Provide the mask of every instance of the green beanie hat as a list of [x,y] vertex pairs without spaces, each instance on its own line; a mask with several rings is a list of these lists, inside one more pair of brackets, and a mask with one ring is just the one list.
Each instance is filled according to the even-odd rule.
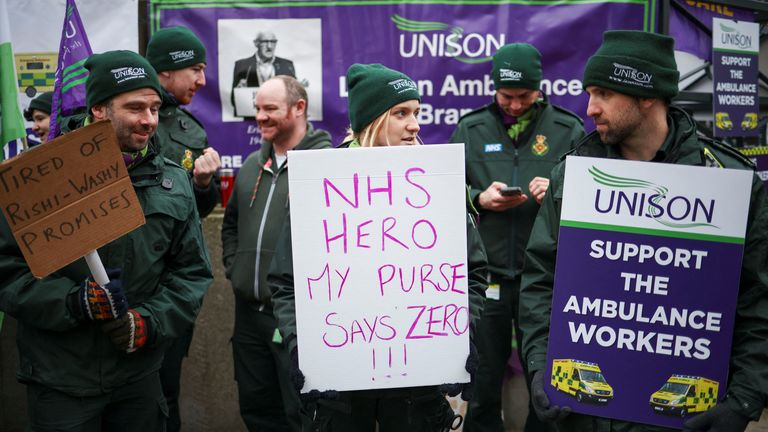
[[495,88],[520,88],[538,90],[542,78],[541,55],[537,49],[531,45],[526,43],[514,43],[505,45],[498,50],[493,57],[492,68],[492,75]]
[[161,89],[157,74],[148,61],[135,52],[122,50],[90,55],[83,66],[90,72],[86,81],[86,97],[88,112],[95,105],[119,94],[142,88],[150,88],[154,90],[162,97]]
[[395,105],[408,100],[421,100],[416,84],[406,75],[401,72],[390,69],[380,64],[354,64],[349,67],[346,76],[348,88],[348,113],[351,127],[354,132],[359,132],[383,113]]
[[631,96],[650,98],[674,98],[678,93],[679,74],[674,55],[674,39],[667,36],[641,31],[605,31],[602,44],[588,61],[584,70],[583,87],[598,86]]
[[35,98],[31,100],[29,106],[24,112],[24,116],[27,121],[32,121],[33,110],[38,110],[46,113],[50,115],[52,108],[52,102],[53,92],[44,92],[39,95]]
[[157,72],[160,72],[181,69],[201,63],[206,63],[206,51],[204,46],[195,34],[187,28],[180,26],[162,29],[153,34],[147,46],[146,57]]

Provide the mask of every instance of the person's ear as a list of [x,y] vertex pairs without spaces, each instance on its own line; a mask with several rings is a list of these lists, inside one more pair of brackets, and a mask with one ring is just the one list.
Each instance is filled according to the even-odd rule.
[[297,115],[303,115],[305,114],[307,102],[303,99],[299,99],[295,104],[296,112]]
[[98,104],[91,107],[91,113],[95,121],[105,120],[107,117],[107,108],[106,104]]

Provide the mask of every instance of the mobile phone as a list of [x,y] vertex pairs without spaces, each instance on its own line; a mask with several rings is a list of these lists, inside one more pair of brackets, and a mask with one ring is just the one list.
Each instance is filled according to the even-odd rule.
[[500,193],[501,195],[506,197],[513,196],[517,196],[522,194],[522,189],[518,186],[508,186],[501,189],[500,188]]

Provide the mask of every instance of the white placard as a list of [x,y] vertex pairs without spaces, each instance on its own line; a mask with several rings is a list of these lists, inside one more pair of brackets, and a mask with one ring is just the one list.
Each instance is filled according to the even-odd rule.
[[240,117],[256,117],[255,102],[255,98],[258,91],[258,87],[238,87],[233,89],[236,111]]
[[568,223],[587,223],[593,225],[629,227],[644,232],[687,232],[693,235],[713,236],[740,239],[744,239],[753,171],[607,159],[569,156],[567,160],[566,180],[564,186],[564,197],[579,197],[563,201],[562,220]]
[[463,144],[289,152],[291,219],[298,347],[300,367],[306,378],[304,392],[311,389],[339,391],[431,385],[470,381],[465,366],[469,346],[468,277],[466,250],[466,201]]

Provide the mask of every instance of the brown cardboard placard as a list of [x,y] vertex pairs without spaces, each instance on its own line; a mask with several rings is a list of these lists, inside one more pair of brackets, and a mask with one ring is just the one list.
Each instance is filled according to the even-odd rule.
[[41,278],[144,224],[143,213],[131,183],[110,122],[104,120],[67,134],[0,164],[0,206],[34,276]]

